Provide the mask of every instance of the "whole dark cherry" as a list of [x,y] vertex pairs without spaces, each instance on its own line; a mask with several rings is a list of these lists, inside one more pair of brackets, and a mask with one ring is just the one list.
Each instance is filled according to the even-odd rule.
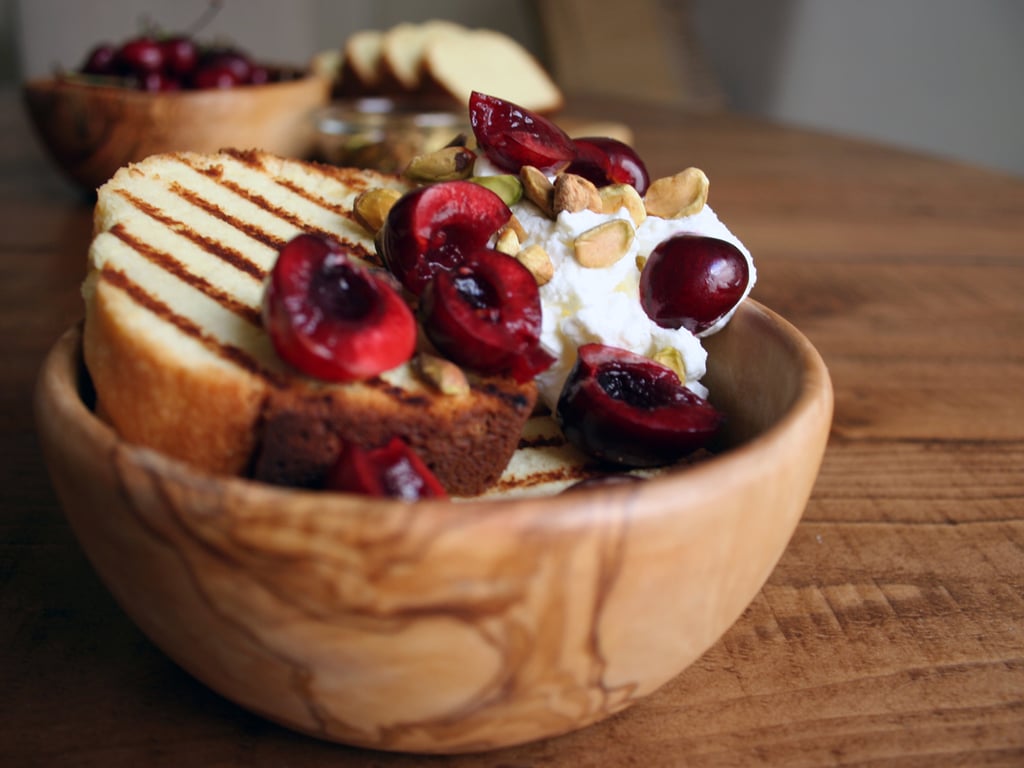
[[433,473],[416,453],[401,438],[393,437],[388,443],[379,447],[368,448],[354,444],[346,444],[334,465],[328,473],[325,483],[327,489],[361,494],[374,497],[399,499],[403,501],[415,501],[428,498],[447,498],[446,491]]
[[577,359],[564,386],[556,407],[556,418],[567,440],[582,451],[603,461],[622,466],[649,467],[669,464],[707,445],[723,423],[723,415],[706,400],[686,388],[674,371],[649,359],[620,348],[597,344],[589,344],[579,347]]
[[92,75],[108,76],[116,74],[117,47],[108,43],[102,43],[90,50],[80,69],[81,73]]
[[547,173],[553,174],[565,169],[576,155],[573,141],[561,128],[543,116],[506,100],[474,91],[469,100],[470,123],[479,147],[490,161],[507,172],[516,173],[525,165],[531,165]]
[[164,53],[159,42],[152,37],[142,36],[127,41],[120,46],[116,55],[116,67],[121,73],[135,75],[140,77],[146,73],[163,71],[165,61]]
[[522,383],[553,364],[554,359],[539,343],[541,328],[541,305],[535,277],[513,257],[485,247],[465,256],[462,263],[452,270],[439,272],[426,287],[420,305],[420,314],[425,332],[433,344],[448,358],[465,367],[487,374],[509,374]]
[[336,239],[302,233],[289,241],[282,249],[268,279],[263,302],[264,323],[276,351],[283,360],[307,375],[325,380],[346,382],[366,379],[398,366],[410,358],[415,346],[417,331],[412,311],[386,278],[355,262]]
[[609,137],[582,137],[574,140],[575,156],[566,171],[586,178],[599,187],[620,183],[631,184],[642,196],[646,191],[651,181],[645,164],[636,151],[626,143]]
[[196,68],[199,60],[199,50],[195,41],[190,37],[183,35],[176,35],[162,40],[160,44],[164,59],[164,70],[169,76],[181,79],[189,77]]
[[743,297],[749,281],[749,269],[747,261],[736,246],[726,241],[710,237],[687,234],[680,234],[669,238],[655,247],[644,265],[639,282],[640,302],[647,315],[659,326],[667,328],[685,328],[696,335],[705,332],[734,308]]

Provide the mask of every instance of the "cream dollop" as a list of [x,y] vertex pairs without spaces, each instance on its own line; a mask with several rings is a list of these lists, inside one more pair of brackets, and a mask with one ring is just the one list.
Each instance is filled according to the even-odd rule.
[[[542,400],[553,409],[576,359],[576,348],[590,342],[624,348],[650,358],[674,350],[685,371],[685,385],[702,396],[709,394],[701,381],[706,371],[707,354],[699,338],[685,328],[669,329],[658,326],[645,314],[639,299],[639,283],[642,263],[661,242],[675,235],[685,233],[717,238],[734,244],[748,261],[749,279],[743,298],[747,297],[757,278],[751,253],[706,204],[698,214],[673,220],[648,215],[635,230],[629,250],[615,264],[599,268],[583,267],[574,256],[574,242],[580,234],[604,222],[620,218],[634,225],[626,209],[606,214],[586,210],[576,213],[562,212],[552,221],[530,202],[522,200],[511,208],[527,235],[521,246],[540,245],[547,253],[554,267],[554,277],[539,289],[543,316],[542,344],[558,358],[555,364],[536,378]],[[479,175],[499,172],[485,159],[479,159],[474,172]],[[699,336],[709,336],[728,324],[732,311]]]

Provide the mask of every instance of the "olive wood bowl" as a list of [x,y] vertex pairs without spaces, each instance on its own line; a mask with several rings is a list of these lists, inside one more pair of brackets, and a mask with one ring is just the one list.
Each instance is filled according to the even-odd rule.
[[792,535],[811,492],[829,435],[833,398],[827,368],[809,341],[778,315],[748,299],[725,330],[708,340],[710,392],[729,416],[728,448],[711,458],[649,480],[579,489],[544,498],[403,502],[341,494],[281,489],[237,478],[210,476],[149,450],[125,443],[93,413],[78,326],[68,331],[49,353],[38,378],[35,406],[39,435],[54,486],[71,526],[99,575],[136,624],[182,668],[239,705],[290,728],[329,740],[386,750],[447,754],[492,749],[569,732],[619,712],[679,674],[724,633],[761,589]]
[[180,151],[213,152],[223,148],[262,149],[283,156],[304,158],[312,153],[316,138],[309,122],[312,112],[329,102],[331,81],[319,74],[308,74],[291,79],[262,85],[247,85],[234,88],[151,93],[108,85],[98,85],[60,77],[30,81],[23,85],[22,94],[29,117],[46,151],[64,174],[83,188],[93,190],[109,179],[118,168],[157,153]]

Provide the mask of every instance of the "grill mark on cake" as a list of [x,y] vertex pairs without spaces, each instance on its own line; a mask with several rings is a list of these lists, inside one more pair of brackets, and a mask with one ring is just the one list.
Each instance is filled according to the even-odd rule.
[[228,311],[240,317],[257,328],[262,326],[260,310],[243,303],[216,287],[203,277],[190,272],[185,266],[171,255],[152,247],[129,233],[123,223],[117,223],[109,231],[120,240],[142,257],[162,270],[176,277],[214,301]]
[[218,241],[202,235],[187,224],[168,215],[159,208],[141,199],[124,189],[116,189],[119,195],[143,213],[194,243],[207,252],[242,272],[262,281],[266,275],[266,271],[237,250],[224,245]]
[[278,251],[285,244],[284,240],[266,231],[257,225],[234,216],[196,192],[175,181],[171,186],[172,191],[193,205],[221,220],[255,240]]
[[[362,244],[345,239],[343,235],[314,225],[287,208],[275,204],[263,196],[255,193],[240,184],[225,177],[225,167],[221,164],[203,165],[188,157],[178,157],[179,161],[226,189],[302,232],[310,233],[334,239],[342,243],[353,256],[381,267],[382,262],[375,252],[371,251]],[[355,221],[351,211],[345,206],[332,203],[324,198],[313,194],[290,181],[271,172],[262,161],[262,155],[258,152],[222,149],[221,153],[254,170],[266,174],[273,182],[323,209],[341,216],[350,221]],[[193,194],[188,201],[217,216],[256,240],[279,251],[287,242],[246,221],[232,217],[217,206]]]
[[283,387],[286,383],[284,379],[263,367],[250,355],[236,346],[222,343],[208,334],[192,320],[177,313],[165,303],[154,296],[120,270],[105,265],[100,272],[100,278],[105,282],[119,289],[138,305],[176,328],[185,335],[200,343],[218,356],[277,387]]

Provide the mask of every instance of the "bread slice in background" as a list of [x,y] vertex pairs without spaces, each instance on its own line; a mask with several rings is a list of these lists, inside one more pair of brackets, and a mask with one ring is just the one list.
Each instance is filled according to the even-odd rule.
[[423,49],[424,88],[445,94],[451,99],[461,104],[467,104],[471,92],[475,90],[510,101],[528,109],[543,113],[555,112],[563,106],[564,98],[562,92],[538,60],[517,41],[505,34],[488,29],[476,29],[457,36],[444,36],[429,40]]
[[557,112],[563,106],[564,98],[559,87],[536,57],[512,37],[494,30],[469,28],[452,21],[435,19],[419,23],[404,22],[383,30],[361,30],[351,35],[342,46],[334,94],[342,98],[376,96],[397,98],[429,108],[443,107],[464,108],[472,91],[476,90],[509,100],[526,108],[543,113]]
[[340,68],[334,91],[339,96],[350,97],[379,95],[382,91],[381,62],[384,33],[379,30],[368,29],[359,31],[349,36],[342,47]]
[[424,49],[430,44],[449,35],[457,37],[469,31],[459,23],[443,20],[431,20],[421,23],[401,23],[387,30],[382,37],[380,65],[381,80],[386,91],[391,86],[394,90],[414,95],[420,92],[422,83]]
[[88,273],[83,289],[86,306],[84,354],[102,412],[124,439],[150,447],[213,473],[242,474],[281,484],[315,485],[335,458],[342,440],[374,445],[395,434],[408,440],[453,495],[476,495],[497,480],[515,449],[536,397],[534,386],[498,377],[472,377],[468,396],[443,395],[406,364],[364,383],[330,384],[305,377],[279,360],[261,322],[262,287],[282,245],[301,232],[318,232],[341,240],[367,264],[378,264],[371,236],[351,216],[352,201],[359,192],[372,186],[406,187],[401,179],[369,171],[316,165],[257,152],[226,151],[214,154],[181,153],[155,156],[120,170],[98,193]]

